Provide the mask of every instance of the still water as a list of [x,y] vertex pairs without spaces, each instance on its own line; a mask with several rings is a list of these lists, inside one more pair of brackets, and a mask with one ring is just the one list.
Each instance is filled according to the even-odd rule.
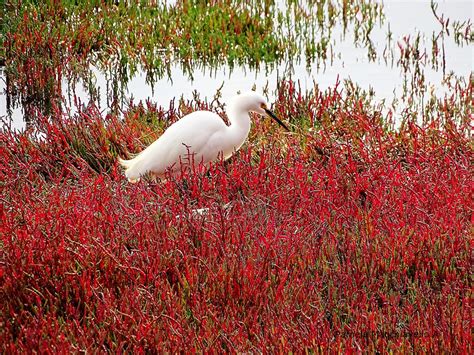
[[[131,79],[127,85],[123,102],[128,102],[132,97],[135,103],[149,99],[165,107],[175,98],[191,99],[195,91],[202,98],[212,98],[220,87],[223,101],[240,91],[250,90],[254,87],[259,91],[267,90],[271,102],[278,82],[282,78],[298,81],[303,90],[311,89],[316,82],[321,90],[334,85],[337,81],[351,80],[361,88],[374,93],[375,103],[381,103],[386,108],[391,107],[396,112],[393,99],[402,100],[409,97],[404,89],[404,82],[410,81],[411,71],[405,72],[397,63],[400,58],[400,46],[404,47],[409,36],[412,43],[415,37],[420,36],[419,49],[431,55],[433,34],[435,37],[443,28],[433,14],[429,0],[407,1],[383,1],[385,21],[375,27],[370,36],[376,55],[376,60],[369,59],[367,47],[355,44],[353,32],[349,31],[343,36],[342,26],[336,27],[333,32],[331,47],[331,57],[324,62],[306,63],[304,59],[299,63],[281,63],[269,71],[263,68],[250,70],[239,66],[232,68],[225,65],[211,69],[203,67],[194,68],[192,76],[185,72],[178,63],[171,65],[171,76],[157,80],[152,86],[146,83],[145,73],[140,73]],[[450,74],[468,80],[474,69],[474,50],[471,44],[455,42],[453,35],[444,37],[445,66],[434,69],[429,61],[421,65],[427,88],[438,97],[447,91],[445,77]],[[467,1],[446,0],[438,2],[437,14],[452,21],[473,21],[473,2]],[[25,126],[21,107],[14,108],[11,117],[7,116],[4,74],[0,71],[0,116],[3,121],[10,121],[13,128],[22,130]],[[91,68],[95,78],[95,86],[99,94],[99,101],[94,103],[106,113],[109,106],[107,96],[107,76],[95,68]],[[81,83],[76,87],[75,94],[82,104],[88,104],[91,98]],[[67,100],[66,106],[72,113],[77,110],[73,100]],[[65,88],[64,97],[70,97],[70,93]]]

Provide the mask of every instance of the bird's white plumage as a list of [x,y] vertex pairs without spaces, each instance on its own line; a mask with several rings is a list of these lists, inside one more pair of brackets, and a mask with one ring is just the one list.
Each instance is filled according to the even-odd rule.
[[227,114],[231,123],[228,127],[217,114],[207,111],[197,111],[185,116],[173,124],[154,142],[135,157],[129,160],[119,159],[120,164],[126,169],[125,173],[130,182],[138,181],[140,177],[149,172],[162,177],[168,169],[172,174],[181,170],[181,164],[188,165],[192,164],[196,166],[201,163],[205,165],[219,158],[220,154],[225,159],[229,158],[232,154],[240,148],[247,138],[250,128],[250,121],[249,112],[253,111],[262,114],[269,114],[276,119],[266,108],[266,101],[262,96],[254,92],[249,92],[233,98],[228,106]]

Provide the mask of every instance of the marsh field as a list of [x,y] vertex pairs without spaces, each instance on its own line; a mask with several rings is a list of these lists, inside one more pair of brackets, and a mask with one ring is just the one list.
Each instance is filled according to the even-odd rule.
[[[179,352],[427,352],[472,353],[473,169],[473,5],[470,1],[224,0],[141,1],[1,0],[0,5],[0,204],[0,349],[1,353]],[[184,115],[199,109],[217,112],[225,121],[227,98],[251,88],[267,96],[274,112],[291,128],[288,133],[263,117],[255,116],[247,143],[227,161],[215,161],[205,173],[195,171],[156,180],[146,177],[136,184],[128,183],[116,159],[141,151]]]

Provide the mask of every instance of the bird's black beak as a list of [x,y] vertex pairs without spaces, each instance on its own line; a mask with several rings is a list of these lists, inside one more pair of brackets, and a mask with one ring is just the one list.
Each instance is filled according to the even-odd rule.
[[264,109],[268,116],[269,116],[274,120],[280,125],[288,131],[290,131],[288,127],[276,116],[273,112],[266,108],[264,108]]

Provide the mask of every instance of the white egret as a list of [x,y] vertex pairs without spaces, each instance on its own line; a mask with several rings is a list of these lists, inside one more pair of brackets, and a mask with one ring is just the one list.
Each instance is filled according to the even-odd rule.
[[169,170],[172,174],[180,171],[182,163],[188,165],[201,163],[205,165],[219,158],[221,154],[224,159],[228,158],[243,145],[249,133],[251,122],[248,112],[253,112],[263,115],[268,115],[287,130],[287,126],[270,111],[264,97],[254,92],[249,92],[233,97],[228,105],[227,114],[231,124],[227,126],[218,114],[207,111],[197,111],[185,116],[170,126],[158,139],[132,159],[124,160],[119,157],[119,162],[125,169],[125,174],[130,182],[138,182],[140,177],[148,173],[161,177]]

